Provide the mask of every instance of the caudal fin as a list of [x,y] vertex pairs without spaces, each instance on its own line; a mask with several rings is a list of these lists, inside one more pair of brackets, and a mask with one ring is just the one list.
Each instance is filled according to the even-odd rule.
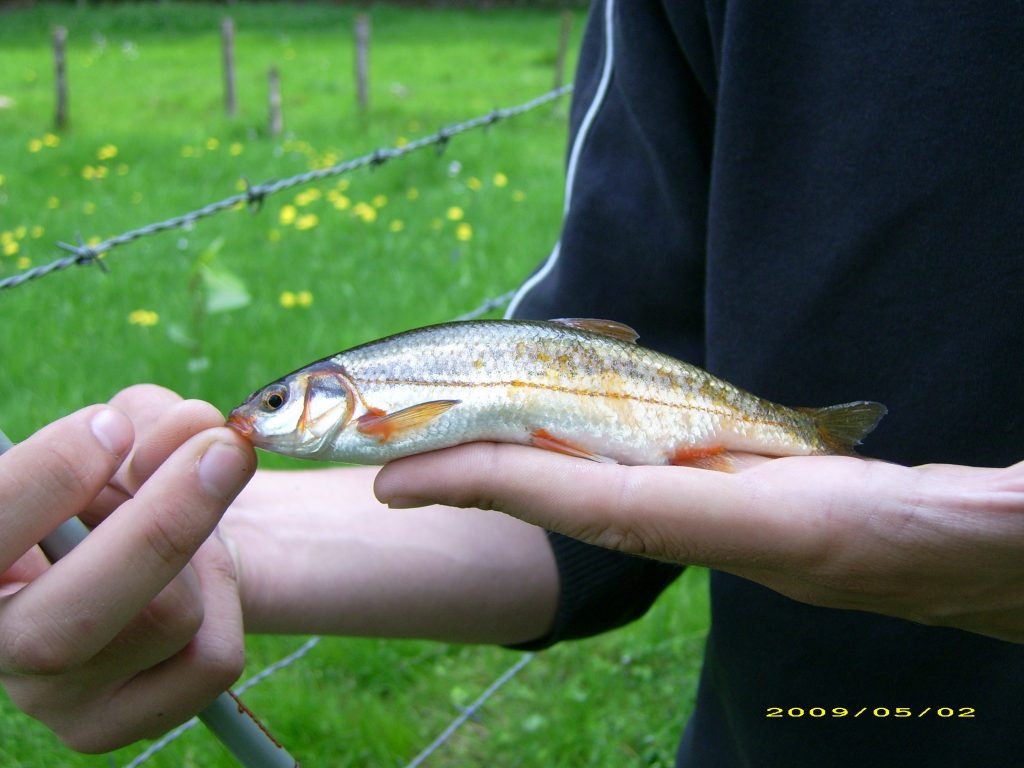
[[874,429],[887,412],[887,408],[881,403],[869,401],[859,401],[827,407],[802,409],[813,418],[819,435],[830,450],[838,454],[853,454],[855,447],[861,443],[864,437]]

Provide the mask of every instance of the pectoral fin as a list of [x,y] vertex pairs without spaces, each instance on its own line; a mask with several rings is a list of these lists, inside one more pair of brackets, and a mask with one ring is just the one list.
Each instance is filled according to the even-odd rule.
[[385,443],[401,433],[421,428],[462,401],[456,400],[436,400],[417,404],[389,414],[374,407],[357,419],[357,429],[360,433],[375,437],[381,443]]

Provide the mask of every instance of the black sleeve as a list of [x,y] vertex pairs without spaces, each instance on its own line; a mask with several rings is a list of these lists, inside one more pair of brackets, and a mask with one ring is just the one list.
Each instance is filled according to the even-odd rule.
[[549,532],[548,538],[557,562],[561,582],[559,605],[554,625],[549,635],[514,647],[521,650],[540,650],[561,641],[586,637],[624,625],[642,616],[658,596],[682,571],[681,566],[629,555],[587,544],[560,534]]

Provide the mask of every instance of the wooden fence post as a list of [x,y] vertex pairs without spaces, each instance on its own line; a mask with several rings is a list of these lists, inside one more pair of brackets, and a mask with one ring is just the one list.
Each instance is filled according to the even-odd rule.
[[356,72],[358,105],[361,112],[365,113],[368,108],[368,51],[370,39],[370,19],[368,13],[357,13],[355,17],[355,33],[356,53],[355,68]]
[[269,116],[268,123],[270,135],[276,137],[282,133],[283,127],[283,122],[281,109],[280,77],[277,67],[271,67],[268,73]]
[[55,70],[56,103],[55,116],[55,126],[57,130],[64,130],[68,123],[68,112],[65,50],[67,35],[66,28],[57,26],[53,32],[53,43]]
[[228,117],[233,117],[237,110],[236,99],[234,55],[234,36],[235,30],[233,20],[229,17],[224,17],[221,24],[222,49],[224,76],[224,87],[225,111]]
[[561,25],[558,50],[556,58],[554,88],[559,88],[563,85],[565,78],[565,64],[573,20],[571,11],[567,10],[563,10],[561,16]]

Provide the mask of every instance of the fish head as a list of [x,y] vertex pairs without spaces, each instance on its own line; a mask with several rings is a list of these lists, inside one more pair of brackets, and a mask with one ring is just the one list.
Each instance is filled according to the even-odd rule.
[[355,400],[353,388],[341,368],[328,361],[321,361],[282,378],[256,391],[230,413],[227,424],[258,447],[274,452],[302,458],[314,458],[351,420]]

